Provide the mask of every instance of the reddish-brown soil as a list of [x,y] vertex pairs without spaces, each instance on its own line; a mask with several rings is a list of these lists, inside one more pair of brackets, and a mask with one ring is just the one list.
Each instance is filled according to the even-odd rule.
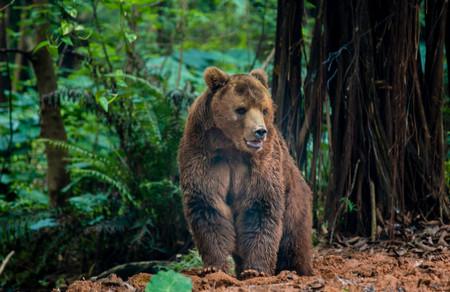
[[[256,278],[240,281],[234,277],[221,272],[209,274],[203,277],[198,277],[196,271],[185,271],[187,275],[193,280],[194,291],[343,291],[450,291],[450,252],[446,247],[433,250],[417,252],[365,246],[362,251],[353,247],[315,249],[314,262],[315,275],[311,277],[300,277],[291,272],[283,272],[277,276]],[[76,281],[68,288],[68,292],[101,291],[143,291],[146,284],[152,277],[148,274],[139,274],[132,277],[126,282],[114,276],[94,282],[90,281]]]

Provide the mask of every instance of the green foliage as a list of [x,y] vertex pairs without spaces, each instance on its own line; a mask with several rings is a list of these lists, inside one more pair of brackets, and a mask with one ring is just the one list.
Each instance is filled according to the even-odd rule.
[[176,261],[174,261],[163,267],[161,268],[172,270],[177,272],[181,272],[190,269],[201,268],[203,265],[203,263],[199,253],[197,249],[193,249],[188,252],[188,254],[181,255],[177,255],[177,257]]
[[37,141],[41,141],[52,147],[59,148],[65,150],[69,153],[71,164],[69,167],[72,179],[73,182],[66,187],[65,191],[69,190],[84,179],[92,179],[100,181],[107,184],[116,189],[125,201],[135,204],[130,192],[129,186],[130,174],[126,164],[122,163],[119,157],[99,155],[93,152],[74,145],[64,142],[45,139],[40,139]]
[[69,204],[73,210],[74,214],[78,214],[80,217],[83,216],[94,217],[102,213],[104,207],[108,201],[108,195],[100,193],[95,195],[87,193],[82,195],[76,196],[69,198]]
[[156,275],[152,276],[151,280],[145,288],[145,292],[185,292],[192,291],[192,280],[189,278],[171,270],[167,271],[159,271]]
[[347,213],[351,213],[356,211],[357,210],[356,206],[350,199],[346,197],[342,197],[340,200],[344,207],[344,212]]

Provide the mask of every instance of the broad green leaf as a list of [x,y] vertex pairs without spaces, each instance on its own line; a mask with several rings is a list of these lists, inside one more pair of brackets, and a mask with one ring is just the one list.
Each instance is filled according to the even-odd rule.
[[88,28],[84,29],[80,29],[80,26],[76,26],[75,29],[75,30],[77,33],[77,37],[82,40],[86,40],[90,38],[93,33],[93,31],[92,30]]
[[79,24],[75,26],[74,29],[76,31],[84,31],[86,29],[83,25],[79,25]]
[[74,7],[70,6],[64,5],[64,9],[71,17],[76,18],[78,13],[76,9]]
[[109,98],[108,104],[109,104],[115,101],[119,96],[118,94],[112,94],[112,96],[110,100]]
[[131,33],[125,32],[125,36],[128,42],[131,43],[135,41],[137,39],[137,35],[133,33]]
[[100,96],[98,101],[100,106],[106,111],[104,112],[108,112],[109,103],[107,98],[106,97],[102,95],[103,96]]
[[54,45],[49,45],[48,48],[48,50],[51,56],[55,59],[57,58],[59,53],[58,52],[58,46]]
[[42,219],[32,224],[29,228],[34,231],[40,230],[40,229],[44,228],[48,228],[57,226],[59,224],[52,218],[48,218],[46,219]]
[[192,280],[189,278],[171,270],[166,271],[161,271],[152,277],[150,282],[146,285],[145,292],[187,292],[192,291]]
[[49,42],[50,41],[47,40],[43,41],[36,45],[37,46],[33,49],[32,53],[34,54],[38,51],[44,47],[49,46]]
[[67,35],[71,33],[74,27],[73,24],[72,24],[68,22],[63,20],[61,23],[61,32],[63,36]]
[[72,39],[71,41],[70,37],[64,37],[60,40],[67,45],[73,46]]
[[3,184],[10,184],[8,183],[12,182],[12,180],[11,176],[5,173],[6,174],[1,175],[0,178],[0,182]]

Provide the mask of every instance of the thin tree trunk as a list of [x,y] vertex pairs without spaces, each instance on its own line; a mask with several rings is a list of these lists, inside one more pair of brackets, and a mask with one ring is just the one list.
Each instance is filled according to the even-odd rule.
[[[425,32],[426,52],[425,72],[423,85],[424,85],[422,98],[427,118],[427,123],[430,133],[430,137],[425,137],[427,143],[424,144],[428,148],[421,149],[429,155],[423,161],[424,172],[422,177],[424,184],[423,192],[427,194],[432,194],[434,199],[440,202],[449,201],[445,191],[444,155],[444,138],[442,110],[443,103],[444,49],[447,6],[447,1],[443,0],[431,0],[426,2],[427,7]],[[448,215],[449,210],[444,210],[441,208],[447,204],[437,204],[439,213],[447,212]],[[434,209],[430,204],[430,210]]]
[[[23,54],[16,54],[15,56],[14,63],[15,65],[13,70],[13,74],[12,91],[16,91],[17,90],[23,74],[23,70],[24,62],[26,62],[25,58],[24,58]],[[20,17],[19,36],[19,40],[17,45],[17,49],[19,50],[26,51],[26,40],[25,42],[26,34],[26,28],[25,21],[23,21],[28,13],[27,9],[20,12]]]
[[320,156],[320,149],[322,133],[322,124],[324,108],[326,98],[325,77],[326,66],[324,65],[325,51],[324,41],[325,42],[323,27],[325,12],[325,7],[322,0],[320,0],[318,4],[317,16],[312,39],[309,62],[304,86],[305,98],[304,106],[305,108],[305,115],[303,124],[299,134],[299,147],[298,152],[300,157],[304,155],[308,142],[308,136],[309,132],[313,141],[313,154],[310,163],[309,183],[316,195],[313,198],[313,219],[315,227],[320,227],[317,211],[319,209],[320,199],[317,187],[316,174],[320,169],[322,162]]
[[450,96],[450,49],[450,5],[448,2],[447,4],[447,13],[446,17],[447,19],[446,24],[446,33],[445,42],[446,52],[447,72],[447,95]]
[[[9,168],[12,151],[13,136],[12,113],[12,100],[10,100],[11,94],[11,88],[10,67],[8,63],[8,53],[0,53],[0,106],[5,112],[8,111],[9,125],[9,133],[3,137],[8,139],[8,146],[5,150],[0,152],[3,157],[3,162],[0,166],[0,193],[5,195],[6,200],[12,200],[15,198],[15,194],[10,190],[10,184],[1,182],[2,176],[11,173]],[[7,8],[3,11],[0,11],[0,48],[8,49],[7,34]],[[0,0],[0,7],[5,7],[8,1]]]
[[289,0],[279,0],[278,4],[275,55],[273,76],[272,93],[274,100],[278,107],[277,112],[277,123],[282,133],[286,139],[292,154],[296,157],[298,163],[300,164],[302,157],[298,157],[298,152],[300,148],[297,132],[299,132],[303,121],[301,86],[301,69],[302,21],[304,6],[303,1]]
[[[57,89],[57,79],[54,67],[54,63],[47,47],[43,47],[34,54],[32,62],[37,81],[37,87],[40,97],[40,113],[41,137],[54,140],[67,141],[63,120],[61,116],[59,100],[56,99],[53,94]],[[60,190],[69,183],[69,175],[66,166],[66,161],[67,155],[66,151],[46,145],[46,153],[48,166],[47,173],[47,180],[50,202],[53,207],[60,207],[65,204],[66,197]],[[37,36],[36,41],[37,44],[47,39],[47,24],[41,24],[36,31]],[[43,4],[47,1],[35,0],[35,4]]]
[[343,131],[347,128],[345,118],[347,115],[343,106],[345,106],[343,94],[345,80],[346,76],[349,71],[350,58],[347,46],[351,38],[350,19],[348,1],[326,1],[326,19],[325,23],[327,55],[325,63],[327,67],[327,85],[330,97],[330,101],[332,110],[331,115],[332,129],[331,131],[333,160],[331,162],[331,171],[325,206],[326,213],[325,218],[332,230],[335,224],[337,214],[339,207],[339,201],[344,195],[344,187],[343,183],[348,182],[347,175],[351,165],[351,161],[349,156],[352,152],[353,143],[347,139],[347,144],[344,145],[343,139],[350,136]]
[[[0,103],[6,103],[8,99],[6,91],[10,89],[10,82],[6,70],[6,63],[8,59],[8,55],[5,51],[5,53],[0,53]],[[7,9],[0,11],[0,48],[7,48],[7,35],[6,31],[7,27]],[[6,7],[9,1],[0,0],[0,7]]]

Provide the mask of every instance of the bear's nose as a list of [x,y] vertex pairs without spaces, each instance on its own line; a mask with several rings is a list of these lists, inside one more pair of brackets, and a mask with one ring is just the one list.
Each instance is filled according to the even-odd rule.
[[264,128],[260,128],[256,129],[254,133],[255,133],[255,137],[258,139],[264,139],[267,133],[267,130]]

